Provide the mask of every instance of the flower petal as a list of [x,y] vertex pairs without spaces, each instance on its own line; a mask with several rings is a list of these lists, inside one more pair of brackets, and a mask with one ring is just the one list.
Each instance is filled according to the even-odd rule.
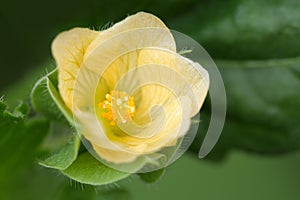
[[87,29],[88,28],[76,28],[66,31],[58,35],[54,40],[52,44],[52,53],[56,61],[58,67],[59,91],[66,105],[71,109],[72,109],[73,92],[75,80],[77,76],[78,71],[82,64],[85,53],[87,49],[91,42],[95,39],[99,32]]
[[[137,54],[139,49],[150,47],[167,49],[174,52],[176,51],[176,45],[173,36],[168,28],[164,25],[162,21],[153,15],[141,12],[135,15],[130,16],[106,30],[101,32],[89,47],[84,59],[84,67],[89,69],[101,76],[109,68],[111,63],[128,53],[133,52]],[[122,72],[129,70],[133,67],[137,67],[135,63],[134,63],[126,68],[121,68]]]
[[[136,29],[153,28],[159,28],[168,30],[168,29],[164,23],[157,17],[151,14],[143,12],[142,12],[137,13],[137,14],[129,16],[125,19],[117,23],[110,28],[101,32],[97,38],[93,41],[87,50],[87,52],[86,57],[97,48],[99,47],[99,45],[112,38],[124,32],[128,32],[128,31]],[[170,44],[169,42],[169,47],[173,49],[174,50],[176,50],[175,42],[173,40]],[[137,43],[138,42],[142,41],[136,39]]]
[[[193,106],[191,117],[195,116],[200,110],[207,94],[209,86],[209,75],[207,71],[198,63],[192,61],[178,54],[168,51],[164,50],[150,49],[145,49],[139,53],[139,64],[143,66],[150,65],[161,66],[166,67],[171,69],[169,71],[162,68],[157,70],[157,68],[153,69],[154,70],[149,69],[148,73],[142,72],[140,74],[140,79],[146,79],[169,86],[177,96],[189,96],[192,102]],[[145,95],[149,94],[149,92],[144,92]],[[145,97],[146,100],[150,98]]]
[[124,163],[128,163],[133,161],[139,156],[125,151],[119,151],[103,148],[98,146],[94,144],[92,144],[95,151],[101,158],[109,162],[111,162],[117,164]]

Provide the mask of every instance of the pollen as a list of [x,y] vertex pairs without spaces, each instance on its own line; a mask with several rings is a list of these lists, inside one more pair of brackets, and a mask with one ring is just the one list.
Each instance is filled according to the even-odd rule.
[[114,90],[109,93],[105,95],[105,100],[99,103],[98,106],[101,111],[101,116],[107,120],[110,121],[110,126],[115,126],[116,122],[122,124],[126,124],[130,122],[135,114],[136,110],[135,102],[134,101],[134,97],[133,97],[122,91],[114,91]]

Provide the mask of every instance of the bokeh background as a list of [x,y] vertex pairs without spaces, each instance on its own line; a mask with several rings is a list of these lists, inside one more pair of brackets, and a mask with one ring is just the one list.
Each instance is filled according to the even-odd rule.
[[[118,0],[98,0],[74,1],[1,0],[0,5],[0,38],[1,43],[0,62],[1,69],[0,78],[0,95],[4,97],[11,109],[21,100],[29,101],[30,90],[35,82],[49,69],[53,68],[54,62],[51,57],[50,46],[53,39],[59,32],[75,27],[87,27],[100,30],[126,17],[139,11],[151,12],[161,18],[169,28],[182,32],[197,40],[209,53],[220,69],[226,87],[228,102],[228,114],[223,133],[216,147],[208,158],[200,160],[197,155],[203,137],[203,133],[209,121],[209,99],[206,103],[203,113],[203,126],[189,152],[169,168],[164,176],[156,183],[150,185],[143,182],[136,176],[117,184],[99,188],[82,185],[69,180],[58,172],[40,167],[35,159],[38,154],[30,154],[30,163],[23,166],[17,176],[13,176],[16,166],[11,164],[9,174],[5,171],[5,159],[14,155],[14,151],[22,142],[21,138],[11,148],[2,148],[6,145],[0,138],[1,159],[4,160],[0,170],[0,199],[171,199],[273,199],[284,199],[295,200],[300,198],[300,155],[299,151],[300,141],[300,2],[296,0],[269,0],[265,1],[233,0],[223,1],[219,0],[167,0],[163,1],[139,0],[124,1]],[[22,159],[16,158],[15,164],[22,166]]]

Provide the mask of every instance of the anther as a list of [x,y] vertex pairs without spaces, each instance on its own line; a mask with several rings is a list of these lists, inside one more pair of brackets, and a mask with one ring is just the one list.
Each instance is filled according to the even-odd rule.
[[110,121],[110,126],[114,126],[116,121],[120,123],[121,123],[125,124],[131,121],[133,116],[134,116],[136,110],[135,107],[134,99],[131,95],[130,97],[126,92],[118,91],[112,91],[104,96],[106,98],[102,103],[101,101],[98,105],[102,112],[101,116],[106,119]]

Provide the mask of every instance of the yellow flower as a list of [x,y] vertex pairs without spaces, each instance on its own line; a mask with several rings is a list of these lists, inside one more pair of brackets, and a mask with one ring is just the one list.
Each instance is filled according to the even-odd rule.
[[151,14],[140,12],[125,19],[106,30],[96,31],[84,28],[76,28],[59,34],[52,43],[52,51],[58,67],[59,93],[67,106],[73,113],[75,119],[78,124],[77,128],[82,136],[89,141],[93,151],[103,160],[115,164],[134,162],[138,157],[161,151],[165,147],[175,146],[178,142],[188,131],[192,117],[198,113],[207,94],[209,83],[208,72],[198,64],[176,53],[176,44],[171,32],[160,19]]

